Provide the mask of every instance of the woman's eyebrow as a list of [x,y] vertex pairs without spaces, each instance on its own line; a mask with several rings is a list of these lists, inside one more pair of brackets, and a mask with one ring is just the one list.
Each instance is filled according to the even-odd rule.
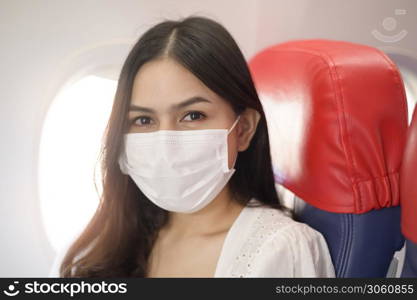
[[[199,96],[195,96],[177,104],[175,104],[170,107],[170,111],[179,110],[187,106],[197,103],[204,102],[208,103],[212,103],[212,102],[205,98]],[[155,113],[155,110],[145,107],[143,107],[135,105],[131,105],[129,110],[132,111],[140,111],[150,113]]]

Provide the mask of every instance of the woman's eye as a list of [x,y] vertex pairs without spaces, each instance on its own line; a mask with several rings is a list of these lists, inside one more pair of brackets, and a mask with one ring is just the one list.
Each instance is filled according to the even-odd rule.
[[146,126],[151,125],[151,123],[152,119],[148,117],[142,116],[143,117],[139,117],[135,119],[134,120],[134,124],[140,126]]
[[189,112],[183,119],[183,120],[188,121],[193,121],[201,119],[205,117],[205,115],[197,111],[192,111],[194,112]]

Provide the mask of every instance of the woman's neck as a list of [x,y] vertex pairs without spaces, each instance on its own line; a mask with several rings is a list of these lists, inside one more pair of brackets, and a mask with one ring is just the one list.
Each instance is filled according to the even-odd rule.
[[168,223],[160,230],[167,233],[174,234],[180,237],[187,237],[199,235],[211,235],[226,230],[228,230],[242,210],[245,207],[232,198],[229,188],[226,186],[216,197],[213,201],[203,208],[193,213],[184,213],[170,212]]

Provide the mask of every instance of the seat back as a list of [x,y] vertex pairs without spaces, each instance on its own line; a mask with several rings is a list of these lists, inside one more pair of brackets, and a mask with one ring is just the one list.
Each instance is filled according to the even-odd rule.
[[404,277],[417,277],[417,186],[416,182],[417,172],[417,109],[414,109],[412,120],[408,132],[407,140],[401,170],[401,216],[401,225],[402,231],[406,239],[406,248],[404,264],[401,276]]
[[298,199],[295,206],[296,218],[321,232],[326,239],[338,277],[385,277],[394,252],[403,246],[403,238],[400,230],[399,187],[399,174],[407,127],[407,108],[404,87],[399,71],[393,63],[384,53],[372,47],[347,42],[326,40],[299,40],[276,45],[263,50],[250,61],[249,65],[267,118],[272,157],[276,181],[295,194]]

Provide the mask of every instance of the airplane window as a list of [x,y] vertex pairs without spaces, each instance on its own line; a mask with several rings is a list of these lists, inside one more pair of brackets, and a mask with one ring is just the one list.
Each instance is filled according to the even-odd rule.
[[117,84],[115,80],[90,75],[83,78],[63,89],[53,101],[46,116],[43,127],[40,146],[39,169],[39,191],[43,221],[47,235],[52,246],[57,251],[85,227],[95,211],[99,202],[99,195],[101,191],[101,184],[100,167],[98,159],[102,136],[109,117]]

